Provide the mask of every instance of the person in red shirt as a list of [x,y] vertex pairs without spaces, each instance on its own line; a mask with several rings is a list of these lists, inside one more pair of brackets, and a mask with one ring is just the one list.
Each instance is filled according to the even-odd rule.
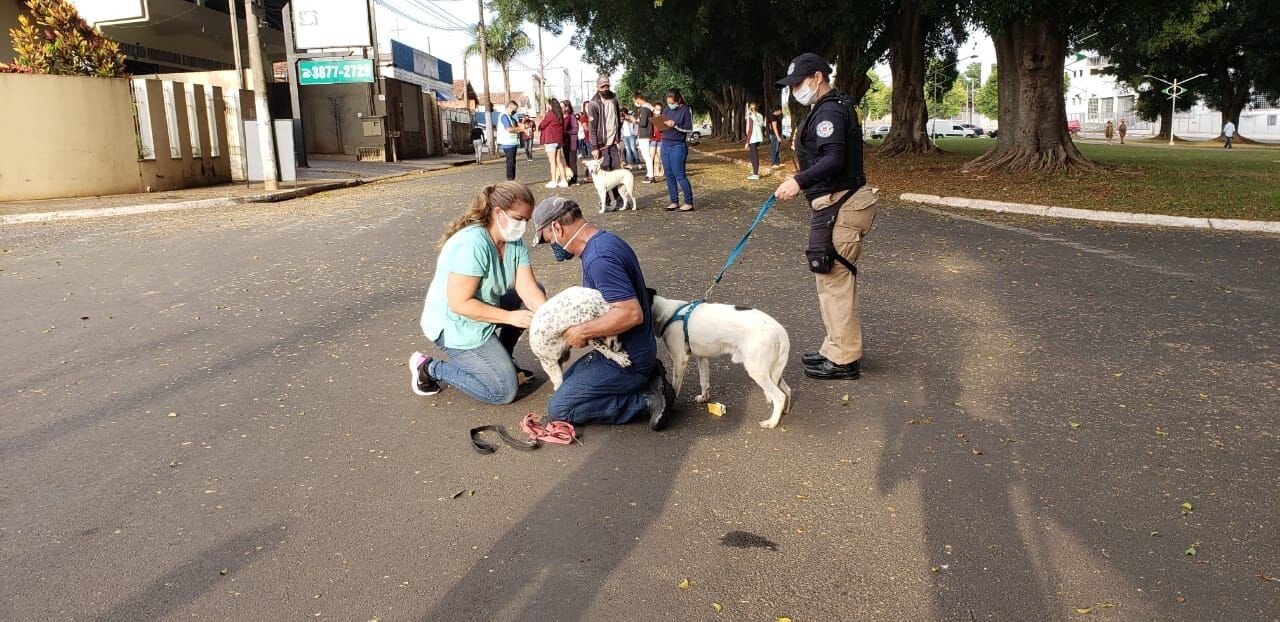
[[563,156],[560,151],[564,128],[563,112],[558,101],[553,98],[548,101],[548,109],[539,123],[540,140],[544,147],[548,158],[550,173],[550,179],[545,188],[568,187],[567,169]]

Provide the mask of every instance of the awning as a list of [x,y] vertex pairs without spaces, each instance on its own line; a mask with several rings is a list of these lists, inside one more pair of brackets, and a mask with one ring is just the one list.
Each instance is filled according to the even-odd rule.
[[451,94],[439,89],[432,89],[436,95],[439,101],[452,101],[455,99]]

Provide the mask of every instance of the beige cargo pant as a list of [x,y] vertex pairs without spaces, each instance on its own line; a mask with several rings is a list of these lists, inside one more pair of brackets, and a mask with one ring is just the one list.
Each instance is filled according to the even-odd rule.
[[[844,365],[860,359],[863,353],[861,324],[859,314],[856,276],[837,260],[829,274],[815,274],[820,310],[827,335],[818,353],[834,363]],[[841,207],[833,232],[833,243],[837,252],[855,266],[862,251],[862,239],[870,232],[877,212],[876,207],[878,190],[864,185]],[[849,192],[842,191],[812,200],[811,207],[814,211],[830,206]]]

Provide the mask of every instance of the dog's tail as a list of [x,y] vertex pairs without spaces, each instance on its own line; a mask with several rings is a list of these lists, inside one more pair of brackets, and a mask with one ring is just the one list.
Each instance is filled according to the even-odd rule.
[[775,359],[776,363],[771,371],[771,377],[775,384],[781,381],[782,375],[788,360],[790,347],[788,334],[784,328],[779,333],[780,336],[775,345],[777,355]]

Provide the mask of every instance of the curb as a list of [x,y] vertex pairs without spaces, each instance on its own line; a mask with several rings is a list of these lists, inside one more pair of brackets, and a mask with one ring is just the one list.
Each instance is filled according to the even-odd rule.
[[437,169],[406,171],[367,178],[338,181],[286,190],[234,197],[215,198],[181,202],[150,204],[79,210],[69,210],[0,216],[0,225],[9,225],[39,223],[151,213],[155,212],[222,207],[254,203],[272,203],[290,200],[332,190],[380,182],[434,170],[443,170],[461,165],[456,163]]
[[942,197],[935,195],[904,193],[899,198],[904,201],[941,206],[1048,217],[1086,220],[1151,226],[1280,234],[1280,222],[1268,221],[1191,217],[1093,210],[1005,202],[957,197]]

